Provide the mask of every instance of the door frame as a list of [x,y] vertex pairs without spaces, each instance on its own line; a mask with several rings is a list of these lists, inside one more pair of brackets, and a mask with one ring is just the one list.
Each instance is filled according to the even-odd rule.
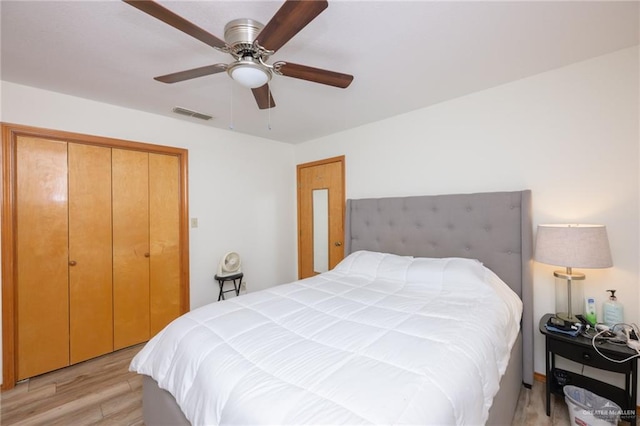
[[297,235],[298,257],[298,276],[300,279],[300,273],[302,264],[301,241],[301,226],[302,222],[301,211],[301,185],[300,181],[301,169],[332,163],[340,163],[342,174],[341,178],[342,182],[342,191],[343,195],[341,208],[342,216],[341,220],[344,228],[344,221],[346,201],[345,180],[345,155],[338,156],[296,165],[297,212]]
[[189,280],[189,233],[188,202],[188,150],[180,148],[103,137],[35,127],[8,123],[0,123],[2,136],[1,162],[2,166],[1,217],[0,229],[2,292],[2,383],[1,390],[7,390],[15,387],[16,373],[16,315],[16,232],[15,190],[16,180],[16,142],[18,137],[27,136],[115,148],[119,148],[177,156],[179,160],[180,220],[179,226],[180,244],[180,305],[182,314],[190,309]]

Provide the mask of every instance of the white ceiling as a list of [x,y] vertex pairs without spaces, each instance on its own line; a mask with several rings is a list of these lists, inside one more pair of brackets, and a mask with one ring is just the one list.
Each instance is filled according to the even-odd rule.
[[[230,57],[120,1],[0,1],[1,24],[1,76],[3,80],[178,118],[171,110],[176,105],[215,116],[209,123],[190,118],[184,119],[212,126],[290,143],[298,143],[382,119],[638,44],[639,42],[639,2],[604,1],[504,1],[329,1],[329,7],[273,56],[270,61],[284,60],[355,75],[350,88],[341,89],[275,75],[270,86],[277,108],[259,111],[251,93],[222,73],[170,85],[153,81],[152,77],[201,66],[230,61]],[[222,39],[225,22],[245,16],[267,23],[282,1],[229,1],[160,1],[163,5]]]

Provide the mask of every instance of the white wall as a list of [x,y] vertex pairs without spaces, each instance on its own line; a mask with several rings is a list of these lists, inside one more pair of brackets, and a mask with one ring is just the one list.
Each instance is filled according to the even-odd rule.
[[[601,302],[606,299],[605,289],[618,288],[619,300],[624,304],[626,321],[639,323],[639,139],[638,120],[639,114],[638,47],[624,50],[385,120],[296,146],[294,159],[299,163],[345,154],[347,197],[354,198],[531,189],[533,194],[533,224],[577,222],[606,224],[608,231],[615,267],[605,270],[586,270],[585,293],[596,297],[601,318]],[[555,312],[553,266],[536,264],[534,287],[534,319],[536,324],[545,312]],[[535,332],[535,371],[544,373],[544,338]]]
[[173,119],[1,81],[1,99],[0,120],[5,122],[184,148],[189,149],[189,215],[198,218],[199,227],[190,229],[190,247],[191,309],[217,300],[218,290],[213,278],[220,258],[226,251],[236,251],[241,254],[248,292],[291,281],[296,278],[296,232],[295,167],[291,145],[217,129],[177,119]]

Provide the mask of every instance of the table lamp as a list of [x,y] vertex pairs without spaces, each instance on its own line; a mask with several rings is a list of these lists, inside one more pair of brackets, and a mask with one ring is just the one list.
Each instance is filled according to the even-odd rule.
[[553,276],[566,280],[567,284],[568,307],[567,312],[557,312],[556,316],[569,321],[577,321],[572,309],[572,281],[585,280],[585,274],[574,272],[572,268],[605,268],[613,266],[606,229],[605,225],[565,224],[539,225],[537,231],[535,253],[535,260],[542,263],[565,267],[567,271],[555,271]]

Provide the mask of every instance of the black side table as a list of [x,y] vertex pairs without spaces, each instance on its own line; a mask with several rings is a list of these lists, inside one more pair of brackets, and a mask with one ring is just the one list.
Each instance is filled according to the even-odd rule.
[[[628,421],[635,426],[636,418],[637,392],[637,365],[636,358],[620,363],[610,361],[600,355],[592,346],[592,339],[580,336],[573,337],[560,333],[548,331],[545,326],[552,314],[545,314],[539,322],[539,330],[545,336],[546,392],[546,415],[550,416],[550,399],[551,393],[563,395],[563,385],[572,385],[583,388],[612,401],[619,405],[623,411],[622,419]],[[580,374],[556,368],[555,363],[556,356],[571,360],[590,367],[617,373],[623,374],[625,378],[625,385],[624,389],[612,385]],[[599,350],[609,358],[617,360],[622,360],[638,353],[626,346],[608,343],[596,343]]]
[[[218,281],[220,290],[219,295],[218,301],[225,300],[224,293],[234,291],[238,297],[240,289],[242,283],[243,273],[238,273],[233,275],[221,276],[215,275],[215,280]],[[223,287],[225,282],[232,281],[234,286],[234,289],[223,291]],[[236,280],[239,282],[236,285]]]

